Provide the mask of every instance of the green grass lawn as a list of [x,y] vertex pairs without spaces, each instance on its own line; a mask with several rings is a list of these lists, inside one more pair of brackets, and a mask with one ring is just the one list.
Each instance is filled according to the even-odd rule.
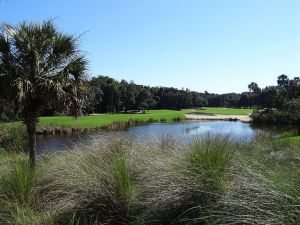
[[185,114],[193,112],[200,113],[214,114],[231,115],[247,115],[253,111],[250,109],[246,109],[218,108],[206,107],[198,110],[188,109],[179,111],[175,110],[148,110],[146,114],[125,114],[121,113],[117,114],[100,114],[85,116],[81,117],[77,120],[70,116],[62,116],[40,117],[39,119],[38,128],[43,128],[53,126],[64,127],[93,128],[105,126],[117,121],[123,121],[125,122],[131,119],[136,120],[148,121],[150,119],[156,120],[160,121],[162,119],[167,122],[171,122],[174,118],[178,118],[185,119]]
[[108,125],[116,121],[127,121],[130,119],[136,119],[146,121],[150,119],[159,120],[163,119],[167,122],[171,122],[174,118],[178,117],[182,119],[186,118],[184,117],[185,113],[192,111],[190,110],[183,110],[179,111],[173,110],[150,110],[145,114],[101,114],[85,116],[81,117],[78,121],[73,118],[74,117],[66,116],[41,117],[40,118],[38,125],[39,128],[52,126],[69,127],[92,128]]
[[197,111],[197,112],[201,113],[210,114],[230,115],[248,115],[252,113],[252,109],[244,109],[226,108],[222,108],[208,107],[204,107]]

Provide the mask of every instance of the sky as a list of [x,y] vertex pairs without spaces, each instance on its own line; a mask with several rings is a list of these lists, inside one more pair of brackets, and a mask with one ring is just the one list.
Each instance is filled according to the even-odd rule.
[[262,87],[276,84],[277,75],[286,74],[291,77],[299,76],[300,64],[300,0],[280,0],[84,0],[0,0],[0,22],[9,23],[15,25],[23,21],[39,22],[53,18],[60,30],[70,34],[81,35],[80,48],[86,53],[89,63],[89,76],[105,75],[118,79],[132,80],[136,83],[153,86],[170,86],[178,88],[188,88],[194,91],[221,93],[238,92],[247,91],[247,87],[250,82],[255,81]]

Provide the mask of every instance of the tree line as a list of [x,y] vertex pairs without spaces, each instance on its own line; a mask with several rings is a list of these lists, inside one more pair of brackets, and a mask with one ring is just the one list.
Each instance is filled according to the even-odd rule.
[[[167,109],[178,110],[188,108],[215,107],[234,108],[250,108],[265,109],[268,111],[274,110],[294,112],[299,109],[300,81],[298,77],[291,79],[286,75],[280,75],[277,80],[277,85],[261,88],[254,82],[248,85],[249,91],[241,93],[234,93],[218,94],[206,92],[198,92],[187,89],[179,89],[172,87],[153,87],[137,84],[132,81],[123,80],[119,81],[107,76],[97,76],[90,79],[85,79],[83,83],[84,91],[81,112],[82,114],[101,113],[127,113],[137,111],[144,111],[150,109]],[[43,106],[41,110],[41,115],[48,116],[59,114],[69,115],[71,111],[69,107],[62,107],[57,104],[57,99],[54,98],[47,101]],[[0,98],[1,103],[0,110],[3,119],[10,119],[19,114],[17,113],[19,109],[14,101],[5,101],[5,99]]]
[[115,113],[122,112],[126,113],[132,111],[152,109],[170,109],[179,110],[184,108],[199,107],[207,105],[204,94],[191,91],[188,89],[178,89],[170,87],[153,87],[136,84],[132,81],[121,80],[120,82],[112,78],[105,76],[100,76],[94,77],[88,82],[88,90],[87,103],[85,107],[85,113]]
[[265,123],[273,123],[296,124],[300,124],[300,81],[299,77],[289,78],[287,75],[283,74],[277,77],[277,86],[268,86],[262,89],[253,81],[248,87],[252,92],[253,104],[259,108],[263,108],[265,110],[258,111],[252,115],[254,122]]
[[[83,114],[100,113],[125,113],[137,111],[144,111],[150,109],[166,109],[177,110],[189,108],[214,107],[229,107],[238,108],[242,107],[246,108],[255,107],[257,95],[251,91],[245,92],[241,94],[235,93],[220,94],[210,93],[206,91],[202,93],[202,92],[191,91],[190,89],[179,89],[172,87],[153,87],[137,84],[132,81],[123,80],[119,81],[107,76],[96,76],[85,82],[87,92],[85,104],[83,108]],[[67,114],[67,112],[59,112],[55,104],[49,103],[42,113],[44,115],[53,115],[57,113],[62,113]]]

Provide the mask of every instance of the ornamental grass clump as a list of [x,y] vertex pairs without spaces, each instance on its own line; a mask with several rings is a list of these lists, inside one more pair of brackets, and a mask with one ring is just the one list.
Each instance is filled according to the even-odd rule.
[[[144,162],[138,165],[142,167],[137,171],[139,171],[141,187],[139,194],[140,203],[144,210],[139,217],[143,221],[142,224],[205,224],[210,216],[211,209],[215,207],[215,203],[222,197],[223,189],[223,181],[225,178],[227,168],[230,162],[230,142],[224,138],[216,138],[211,140],[204,137],[196,140],[189,145],[171,146],[173,142],[168,145],[164,141],[163,148],[149,151],[142,156]],[[165,146],[169,146],[168,150]]]
[[79,224],[83,223],[92,224],[113,224],[124,223],[130,220],[131,203],[134,199],[135,184],[128,162],[126,155],[126,146],[122,142],[117,140],[106,144],[100,145],[95,148],[85,149],[83,152],[80,148],[67,152],[48,157],[45,167],[42,166],[42,176],[35,189],[35,193],[38,197],[38,202],[36,205],[36,210],[43,209],[49,212],[57,223],[64,224],[68,224],[70,220],[78,221]]
[[299,145],[296,147],[287,146],[279,148],[272,143],[263,142],[263,144],[256,142],[252,144],[244,145],[243,148],[239,148],[228,171],[230,178],[226,183],[223,198],[217,204],[217,210],[214,212],[216,224],[247,224],[251,225],[258,224],[277,224],[282,225],[286,224],[293,225],[299,224],[300,218],[300,209],[299,205],[300,193],[299,177],[300,177]]
[[0,224],[31,224],[35,225],[39,224],[43,224],[43,217],[48,215],[40,215],[36,214],[32,208],[34,202],[34,196],[32,192],[37,180],[38,174],[38,168],[33,168],[29,166],[28,156],[27,158],[24,154],[12,154],[6,152],[5,154],[1,154],[0,159],[1,170],[0,171]]

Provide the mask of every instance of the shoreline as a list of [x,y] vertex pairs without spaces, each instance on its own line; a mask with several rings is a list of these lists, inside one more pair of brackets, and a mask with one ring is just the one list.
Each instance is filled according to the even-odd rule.
[[191,120],[212,120],[229,121],[240,121],[246,123],[250,123],[252,120],[250,116],[248,115],[219,115],[221,114],[208,115],[202,114],[204,115],[198,114],[186,114],[186,119]]
[[[156,122],[167,122],[163,120],[158,120],[150,118],[149,120],[130,119],[127,121],[116,121],[110,124],[104,125],[98,127],[92,128],[67,127],[62,127],[55,125],[39,128],[37,130],[37,136],[56,136],[67,135],[77,133],[85,133],[100,130],[112,131],[113,130],[123,130],[129,127],[137,126],[151,123]],[[225,115],[215,114],[211,115],[201,114],[185,114],[185,120],[196,120],[229,121],[240,121],[246,123],[250,123],[252,119],[251,119],[249,115]],[[177,119],[173,119],[173,123],[174,122],[182,121],[181,120]]]

